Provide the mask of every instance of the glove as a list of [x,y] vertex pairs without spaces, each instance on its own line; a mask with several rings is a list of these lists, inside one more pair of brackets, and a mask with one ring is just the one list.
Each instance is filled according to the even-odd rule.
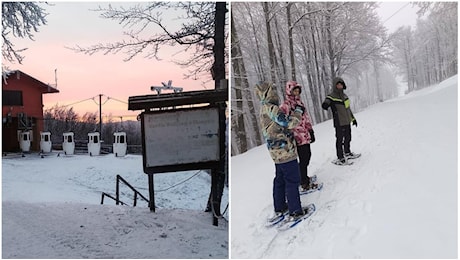
[[358,127],[358,124],[356,119],[355,118],[352,124],[356,127]]
[[300,105],[296,105],[295,107],[295,111],[297,111],[301,112],[302,116],[304,114],[305,110],[305,108],[304,107]]
[[311,130],[309,132],[311,140],[310,139],[310,143],[314,143],[315,141],[315,137],[314,132],[315,131]]

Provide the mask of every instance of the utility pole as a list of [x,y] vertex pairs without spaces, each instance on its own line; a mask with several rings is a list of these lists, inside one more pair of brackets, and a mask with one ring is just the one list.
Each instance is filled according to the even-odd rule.
[[99,133],[101,138],[102,136],[102,101],[101,103],[102,95],[104,94],[99,94]]

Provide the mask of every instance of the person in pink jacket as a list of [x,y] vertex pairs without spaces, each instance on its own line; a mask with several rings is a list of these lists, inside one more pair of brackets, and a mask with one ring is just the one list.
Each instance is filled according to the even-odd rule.
[[296,143],[296,147],[299,159],[300,174],[301,180],[301,186],[303,190],[313,189],[317,188],[317,184],[311,182],[307,174],[308,170],[307,170],[311,157],[311,151],[310,144],[314,142],[315,138],[313,129],[310,118],[300,97],[301,87],[296,81],[288,81],[286,84],[286,97],[284,101],[280,106],[280,108],[285,114],[289,115],[299,106],[303,108],[303,112],[300,124],[291,131],[293,131]]

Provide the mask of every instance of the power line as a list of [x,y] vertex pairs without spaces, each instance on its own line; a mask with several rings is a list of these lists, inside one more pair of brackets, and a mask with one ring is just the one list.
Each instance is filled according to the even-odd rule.
[[[100,95],[96,95],[98,96],[95,96],[78,101],[66,105],[62,105],[62,107],[66,107],[81,103],[89,100],[93,100],[97,106],[98,105],[100,104],[94,99]],[[114,100],[124,104],[128,104],[128,102],[123,101],[119,99],[104,95],[105,94],[101,94],[102,96],[106,96],[108,98],[101,104],[103,105],[109,101],[110,100]]]
[[66,107],[74,105],[80,103],[90,100],[95,100],[93,99],[97,96],[93,96],[93,97],[78,101],[67,105],[63,105],[63,107]]
[[127,104],[129,103],[124,101],[111,97],[107,96],[108,99],[111,99],[117,101],[121,103]]
[[408,5],[411,3],[409,2],[403,6],[394,13],[384,21],[383,20],[383,24],[386,22],[399,12]]
[[112,117],[137,117],[138,115],[137,114],[131,115],[115,115],[111,114],[113,115],[105,115],[109,117],[111,116]]

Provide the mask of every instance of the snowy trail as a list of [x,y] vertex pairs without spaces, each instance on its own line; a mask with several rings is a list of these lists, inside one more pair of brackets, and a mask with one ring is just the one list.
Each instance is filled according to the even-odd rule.
[[[242,187],[232,193],[232,234],[231,258],[444,258],[457,257],[457,75],[436,86],[412,93],[404,97],[374,105],[365,111],[355,114],[359,124],[358,128],[352,127],[352,150],[363,154],[350,166],[337,166],[330,163],[335,157],[334,132],[331,120],[314,126],[317,142],[312,145],[312,157],[308,174],[316,174],[324,184],[323,190],[309,195],[301,196],[302,204],[315,203],[318,210],[310,219],[294,229],[281,233],[263,227],[264,219],[272,213],[271,189],[274,167],[265,146],[258,147],[238,156],[232,157],[232,187]],[[441,180],[442,185],[433,185],[433,179]]]

